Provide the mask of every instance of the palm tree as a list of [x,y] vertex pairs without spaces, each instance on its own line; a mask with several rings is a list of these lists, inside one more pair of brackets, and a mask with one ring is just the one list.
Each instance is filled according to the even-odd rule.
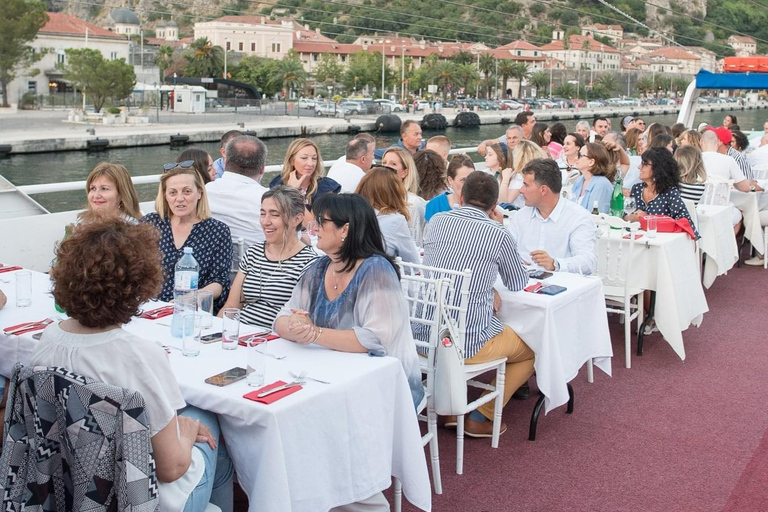
[[185,56],[187,63],[185,70],[187,75],[201,77],[215,77],[220,76],[223,70],[224,54],[223,49],[219,46],[215,46],[209,41],[207,37],[203,37],[196,40],[190,45],[190,49]]
[[619,84],[617,78],[615,74],[610,73],[602,76],[597,80],[598,84],[602,86],[609,96],[619,89]]
[[518,81],[518,89],[516,97],[520,97],[522,85],[522,81],[530,75],[527,65],[523,62],[515,62],[512,67],[510,77]]
[[567,82],[565,82],[558,86],[554,90],[554,94],[559,97],[571,99],[576,97],[577,91],[576,87],[574,85]]
[[472,64],[466,63],[468,64],[460,64],[455,68],[454,81],[458,87],[468,90],[481,78],[476,67]]
[[437,82],[442,84],[443,99],[445,99],[447,91],[456,78],[457,66],[454,62],[448,61],[443,61],[435,65],[433,69],[434,73],[433,77]]
[[[539,93],[539,96],[543,96],[543,93],[550,84],[549,75],[542,71],[538,71],[530,76],[529,82],[531,86],[536,88]],[[550,94],[551,96],[551,89]]]
[[483,73],[486,86],[486,99],[490,98],[490,83],[489,78],[490,74],[494,72],[496,65],[496,59],[492,56],[488,54],[482,54],[479,59],[479,71]]
[[498,73],[502,79],[502,86],[503,96],[506,97],[507,85],[508,81],[512,74],[514,64],[512,60],[508,59],[500,59],[498,66]]
[[287,103],[290,93],[294,89],[300,89],[305,84],[307,75],[300,60],[296,58],[285,57],[278,63],[276,73],[270,78],[270,84],[280,87],[285,93],[284,99],[287,113]]
[[164,80],[165,76],[165,71],[169,68],[173,61],[174,48],[170,46],[164,45],[158,49],[158,52],[155,61],[159,69],[159,73],[160,83],[162,84]]
[[639,92],[647,97],[649,92],[654,91],[654,83],[652,79],[648,77],[643,77],[638,79],[635,86]]

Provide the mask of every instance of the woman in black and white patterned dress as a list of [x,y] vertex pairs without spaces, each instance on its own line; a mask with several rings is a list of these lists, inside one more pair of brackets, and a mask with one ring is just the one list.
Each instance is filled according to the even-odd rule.
[[318,256],[312,248],[304,244],[297,236],[297,230],[301,227],[304,216],[305,201],[303,196],[296,188],[285,186],[278,186],[263,194],[261,206],[260,223],[265,235],[265,242],[256,243],[249,248],[241,260],[238,273],[233,282],[231,292],[225,307],[242,308],[241,319],[246,324],[271,327],[280,309],[291,297],[294,287],[305,270]]

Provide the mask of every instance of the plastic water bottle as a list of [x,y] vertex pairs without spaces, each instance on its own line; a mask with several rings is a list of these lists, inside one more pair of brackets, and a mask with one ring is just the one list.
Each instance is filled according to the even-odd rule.
[[190,247],[185,247],[183,256],[180,258],[175,267],[174,284],[174,311],[172,320],[171,331],[173,337],[182,338],[183,334],[183,316],[189,312],[194,313],[196,309],[196,292],[198,288],[199,274],[199,265],[193,255],[193,249]]

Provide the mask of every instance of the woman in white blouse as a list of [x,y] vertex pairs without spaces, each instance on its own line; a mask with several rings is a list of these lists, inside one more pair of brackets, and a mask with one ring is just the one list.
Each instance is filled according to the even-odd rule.
[[408,224],[409,214],[407,206],[405,188],[391,168],[379,166],[369,170],[359,184],[356,192],[368,201],[375,210],[377,219],[383,238],[386,253],[394,258],[398,256],[407,262],[420,263],[419,255],[413,240],[410,235]]

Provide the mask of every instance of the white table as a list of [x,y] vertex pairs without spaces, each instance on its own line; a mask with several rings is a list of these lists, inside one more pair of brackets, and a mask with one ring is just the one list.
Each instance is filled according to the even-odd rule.
[[[270,342],[270,350],[287,358],[268,361],[267,382],[278,380],[290,381],[289,371],[308,370],[308,375],[330,381],[330,385],[308,382],[302,390],[269,405],[258,404],[241,397],[252,389],[243,381],[221,388],[203,383],[204,379],[227,369],[246,365],[246,350],[243,346],[231,351],[222,350],[219,343],[204,346],[199,357],[185,358],[180,351],[172,350],[169,359],[185,400],[190,404],[218,414],[222,431],[238,474],[238,481],[249,497],[250,510],[281,512],[325,511],[332,507],[365,499],[389,487],[392,474],[401,480],[406,499],[423,510],[431,510],[431,489],[419,427],[406,377],[399,361],[393,358],[335,352],[318,347],[303,347],[281,339]],[[9,305],[0,312],[0,374],[9,376],[15,362],[26,363],[36,343],[31,333],[20,336],[4,336],[1,329],[10,325],[54,316],[53,299],[45,293],[51,285],[46,275],[33,272],[35,289],[32,308],[15,308],[15,297],[9,296]],[[179,348],[182,342],[170,336],[170,316],[155,321],[135,319],[124,327],[131,333]],[[221,330],[221,319],[215,319],[212,332]],[[255,332],[256,328],[243,326],[242,333]],[[7,294],[9,285],[0,283]],[[8,279],[8,274],[0,274],[0,278]]]
[[760,210],[768,208],[768,193],[742,192],[732,188],[730,198],[731,202],[742,212],[745,231],[745,236],[751,243],[755,247],[760,251],[764,246],[763,230],[762,228],[759,215]]
[[[556,284],[568,288],[565,292],[552,296],[531,293],[522,291],[512,292],[506,289],[500,279],[495,286],[502,299],[502,305],[497,317],[504,323],[513,328],[532,350],[536,356],[534,365],[538,387],[545,396],[545,413],[567,403],[569,398],[567,383],[575,377],[580,369],[588,360],[593,359],[596,366],[610,376],[612,349],[602,284],[600,279],[559,272],[544,281],[545,284]],[[531,280],[529,285],[537,281]]]
[[738,248],[732,222],[732,209],[730,205],[720,206],[699,204],[696,209],[698,222],[697,226],[700,236],[699,247],[705,258],[704,270],[702,281],[706,289],[711,286],[717,276],[727,273],[738,260]]
[[[682,334],[691,324],[699,327],[708,308],[699,272],[698,251],[695,243],[684,233],[657,233],[656,238],[647,238],[644,232],[640,232],[643,236],[635,242],[635,251],[631,268],[629,285],[656,292],[656,299],[654,319],[661,334],[680,358],[685,360],[685,352]],[[616,237],[623,236],[623,231],[612,230],[610,235]],[[645,310],[650,309],[646,303]]]

